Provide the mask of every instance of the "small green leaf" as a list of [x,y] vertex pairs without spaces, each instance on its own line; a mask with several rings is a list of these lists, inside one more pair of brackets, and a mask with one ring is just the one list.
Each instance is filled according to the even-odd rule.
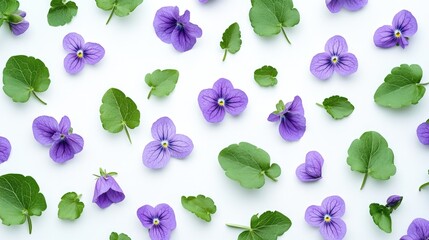
[[50,84],[49,74],[49,70],[41,60],[31,57],[20,55],[18,56],[13,56],[9,58],[3,71],[3,89],[7,96],[11,97],[14,102],[20,102],[22,103],[27,102],[31,94],[44,105],[47,104],[36,95],[36,92],[43,92],[47,90]]
[[121,90],[114,88],[110,88],[104,95],[102,99],[102,104],[100,107],[100,118],[104,129],[112,133],[116,133],[120,132],[125,129],[126,134],[131,144],[131,139],[127,127],[133,129],[140,125],[140,112],[137,107],[133,100],[125,95]]
[[3,16],[12,14],[16,12],[18,10],[19,6],[19,2],[16,0],[0,0],[0,18],[3,18]]
[[396,168],[394,164],[394,155],[392,150],[388,148],[388,144],[382,135],[374,131],[368,131],[361,135],[360,139],[357,139],[353,141],[348,150],[347,164],[351,166],[351,170],[366,174],[365,175],[361,187],[362,190],[368,176],[381,180],[387,180],[396,173]]
[[62,26],[72,21],[73,17],[77,15],[78,8],[74,1],[60,0],[52,0],[51,3],[51,7],[48,12],[47,17],[49,25],[54,26]]
[[280,101],[276,104],[276,111],[272,112],[275,114],[279,114],[285,110],[285,105],[283,101],[282,100],[278,100]]
[[158,69],[151,73],[146,74],[145,79],[146,84],[151,88],[147,98],[149,99],[151,95],[154,95],[158,97],[162,97],[167,96],[174,90],[178,80],[179,76],[179,72],[176,70],[172,69],[160,70]]
[[198,217],[206,221],[206,222],[210,222],[211,220],[211,214],[214,214],[216,211],[216,207],[213,200],[210,198],[203,195],[198,195],[197,197],[191,196],[188,197],[182,196],[181,201],[183,207],[189,211],[193,213]]
[[84,207],[84,203],[79,200],[81,196],[77,194],[74,192],[68,192],[62,196],[61,200],[58,206],[58,218],[65,220],[73,220],[78,219],[83,211]]
[[276,69],[275,68],[271,66],[266,65],[254,71],[254,79],[260,86],[265,87],[273,86],[277,84],[277,80],[276,77],[278,73]]
[[370,211],[370,215],[371,215],[374,222],[380,229],[387,233],[391,233],[392,231],[392,223],[390,214],[391,214],[388,208],[382,205],[376,203],[372,203],[369,207]]
[[249,188],[261,188],[265,183],[265,174],[273,180],[281,174],[281,168],[276,164],[270,165],[270,157],[267,152],[247,142],[242,142],[238,144],[233,144],[224,149],[219,153],[218,160],[226,175],[233,180],[238,181],[242,187]]
[[415,64],[409,65],[405,64],[401,64],[400,66],[392,69],[391,74],[388,74],[384,80],[384,83],[380,85],[374,95],[374,101],[378,104],[385,107],[395,108],[399,108],[406,107],[412,104],[417,104],[424,95],[426,90],[424,86],[426,84],[420,84],[422,77],[423,72],[420,66]]
[[119,234],[115,232],[112,232],[110,236],[109,240],[131,240],[131,238],[127,235],[123,233]]
[[111,13],[106,23],[106,25],[109,23],[114,13],[116,16],[123,17],[128,15],[132,12],[144,1],[142,0],[96,0],[97,7],[103,10],[107,11],[111,11]]
[[236,21],[228,27],[223,34],[222,39],[220,43],[220,47],[225,50],[224,56],[222,62],[226,59],[227,52],[229,52],[232,54],[234,54],[240,50],[242,42],[241,38],[241,34],[239,25]]
[[350,115],[354,110],[354,106],[349,102],[347,98],[340,96],[336,95],[328,98],[324,98],[323,105],[317,104],[319,106],[323,107],[332,117],[333,118],[338,120],[346,117]]

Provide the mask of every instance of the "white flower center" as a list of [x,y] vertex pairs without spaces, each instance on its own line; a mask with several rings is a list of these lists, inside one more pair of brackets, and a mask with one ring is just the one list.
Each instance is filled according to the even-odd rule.
[[324,216],[324,220],[327,224],[328,223],[331,221],[331,216],[327,214]]
[[338,62],[339,58],[338,56],[332,56],[331,58],[331,62],[335,64]]
[[222,107],[225,105],[225,100],[223,98],[219,98],[218,101],[218,105]]
[[396,38],[400,38],[402,34],[400,30],[397,29],[397,31],[396,29],[394,33]]
[[160,222],[158,218],[154,218],[153,221],[154,226],[155,225],[159,225],[160,223]]
[[83,54],[84,55],[82,50],[78,50],[76,54],[78,58],[83,58]]
[[167,140],[163,140],[165,141],[161,141],[161,144],[163,148],[168,148],[169,144]]

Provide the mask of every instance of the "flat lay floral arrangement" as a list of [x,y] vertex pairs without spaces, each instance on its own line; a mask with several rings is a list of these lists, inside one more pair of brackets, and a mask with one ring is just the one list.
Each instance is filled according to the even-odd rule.
[[359,239],[429,239],[429,212],[426,207],[429,181],[426,159],[429,143],[428,102],[425,96],[428,80],[424,73],[429,67],[425,58],[425,43],[429,41],[427,9],[429,4],[421,1],[402,1],[328,0],[305,3],[289,0],[228,1],[224,0],[163,1],[121,0],[69,1],[54,0],[45,4],[22,0],[0,0],[2,88],[0,130],[0,239],[220,239]]

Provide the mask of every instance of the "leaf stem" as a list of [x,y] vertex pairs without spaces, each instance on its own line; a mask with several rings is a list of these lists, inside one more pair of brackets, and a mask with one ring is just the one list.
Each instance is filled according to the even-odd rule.
[[291,43],[286,34],[282,26],[281,30],[288,43],[291,44]]
[[316,103],[316,105],[322,108],[325,108],[322,104],[318,103]]
[[40,102],[45,105],[47,105],[47,103],[42,100],[38,97],[34,91],[32,91],[33,96]]
[[110,21],[113,15],[115,10],[116,10],[116,5],[114,5],[108,19],[106,23],[107,26]]
[[148,100],[152,94],[153,89],[152,87],[147,97]]
[[364,176],[363,182],[362,182],[360,190],[362,190],[365,185],[368,175],[368,172],[366,172]]
[[27,213],[27,219],[29,230],[29,234],[33,233],[32,232],[32,222],[30,217]]
[[429,186],[429,182],[423,184],[419,187],[419,191],[420,191],[424,188],[428,186]]
[[222,61],[225,61],[227,54],[227,49],[225,49],[225,50]]
[[420,85],[425,86],[423,85],[428,85],[429,83],[429,82],[425,83],[421,83]]
[[226,224],[226,226],[239,229],[247,230],[251,230],[251,228],[246,226],[234,224]]
[[124,124],[124,128],[127,136],[130,143],[132,144],[132,142],[130,136],[130,135],[126,126]]

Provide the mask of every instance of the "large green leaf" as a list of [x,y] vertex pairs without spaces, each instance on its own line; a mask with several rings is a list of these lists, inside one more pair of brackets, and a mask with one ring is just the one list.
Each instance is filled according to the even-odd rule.
[[190,196],[188,197],[182,196],[181,201],[183,207],[189,211],[193,213],[198,217],[208,222],[212,221],[211,220],[211,214],[214,214],[216,211],[216,207],[213,200],[210,198],[203,195],[199,195],[195,197],[194,196]]
[[111,13],[106,23],[107,25],[114,13],[116,16],[123,17],[128,15],[138,7],[143,1],[144,0],[96,0],[97,7],[106,11],[111,11]]
[[19,6],[19,2],[16,0],[0,0],[0,17],[2,17],[5,15],[13,14],[14,13],[18,10]]
[[78,8],[74,1],[70,1],[56,0],[52,0],[51,3],[51,7],[49,10],[47,17],[49,25],[54,26],[62,26],[68,23],[70,23],[73,18],[73,17],[77,15]]

